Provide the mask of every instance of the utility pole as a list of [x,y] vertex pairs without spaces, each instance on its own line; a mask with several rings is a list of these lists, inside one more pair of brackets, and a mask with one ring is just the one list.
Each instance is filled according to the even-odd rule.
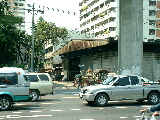
[[25,9],[23,10],[28,10],[28,14],[30,11],[32,15],[32,44],[31,51],[32,49],[31,56],[31,72],[34,72],[34,19],[35,11],[40,12],[41,12],[42,15],[44,12],[44,10],[35,10],[35,3],[31,6],[29,3],[28,6],[33,8],[29,9]]

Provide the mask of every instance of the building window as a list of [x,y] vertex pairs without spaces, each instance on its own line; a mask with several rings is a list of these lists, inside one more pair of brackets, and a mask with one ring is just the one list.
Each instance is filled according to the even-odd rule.
[[149,6],[156,6],[156,1],[150,1],[149,4]]
[[155,10],[149,10],[149,16],[155,16],[155,12],[156,14]]
[[149,29],[149,35],[155,35],[155,30],[153,29]]
[[116,31],[116,28],[114,27],[109,27],[109,31]]
[[149,25],[154,26],[155,26],[155,20],[149,20]]

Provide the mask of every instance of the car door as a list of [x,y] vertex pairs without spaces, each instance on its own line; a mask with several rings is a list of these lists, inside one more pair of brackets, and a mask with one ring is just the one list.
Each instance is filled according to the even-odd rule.
[[129,77],[126,76],[124,77],[119,78],[116,82],[116,86],[115,84],[113,84],[112,88],[112,92],[111,95],[112,93],[112,98],[113,100],[126,99],[130,96],[129,88],[130,84]]
[[137,76],[130,76],[129,79],[130,77],[131,85],[129,87],[130,98],[133,99],[139,98],[143,98],[143,85],[141,85],[139,84],[139,80]]
[[53,92],[52,91],[53,83],[52,82],[48,76],[44,74],[39,74],[38,76],[40,80],[40,82],[42,85],[43,89],[41,89],[41,92],[45,94]]

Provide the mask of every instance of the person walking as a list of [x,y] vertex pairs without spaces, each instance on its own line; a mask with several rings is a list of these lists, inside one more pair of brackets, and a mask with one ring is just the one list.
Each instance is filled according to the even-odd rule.
[[78,83],[78,77],[79,77],[77,73],[74,78],[73,85],[73,86],[77,87],[76,86]]
[[77,89],[79,89],[80,85],[82,89],[83,86],[82,85],[82,75],[80,74],[78,74],[78,85]]

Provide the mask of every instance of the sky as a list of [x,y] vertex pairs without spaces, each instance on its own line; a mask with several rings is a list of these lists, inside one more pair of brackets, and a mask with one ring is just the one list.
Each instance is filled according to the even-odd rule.
[[[26,3],[31,5],[35,4],[35,10],[44,10],[44,14],[39,13],[41,12],[35,14],[34,17],[35,24],[41,15],[47,22],[52,22],[56,24],[57,26],[62,27],[66,27],[68,29],[74,30],[75,28],[79,28],[79,0],[26,0]],[[32,24],[32,14],[30,13],[26,10],[25,22],[25,29],[29,35],[30,33],[31,35],[31,28],[30,28]],[[30,9],[33,7],[28,7],[26,4],[26,9]],[[74,14],[75,13],[77,14]]]

